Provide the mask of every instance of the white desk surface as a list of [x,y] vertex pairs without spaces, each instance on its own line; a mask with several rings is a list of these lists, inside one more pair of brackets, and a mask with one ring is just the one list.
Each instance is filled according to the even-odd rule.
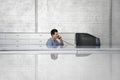
[[116,47],[111,48],[108,46],[102,46],[99,48],[77,48],[74,46],[69,46],[71,45],[67,46],[67,45],[60,47],[62,46],[59,46],[55,48],[49,48],[45,45],[41,46],[35,45],[37,46],[33,45],[35,46],[28,46],[22,45],[24,46],[20,46],[16,47],[17,46],[9,47],[11,46],[3,47],[3,45],[1,49],[0,47],[0,54],[25,54],[30,55],[37,54],[37,55],[41,54],[39,55],[44,54],[52,54],[50,53],[59,54],[120,54],[120,48],[116,48]]

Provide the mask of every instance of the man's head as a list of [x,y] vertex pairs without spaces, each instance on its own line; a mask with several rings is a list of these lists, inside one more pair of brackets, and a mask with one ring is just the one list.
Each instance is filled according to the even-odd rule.
[[52,38],[56,40],[57,39],[59,35],[58,34],[58,30],[57,29],[53,29],[52,28],[51,33]]

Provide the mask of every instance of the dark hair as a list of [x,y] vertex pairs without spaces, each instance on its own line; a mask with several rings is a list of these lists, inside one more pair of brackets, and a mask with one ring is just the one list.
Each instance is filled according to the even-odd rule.
[[54,33],[59,31],[57,29],[52,29],[51,31],[51,35],[52,35],[56,34]]

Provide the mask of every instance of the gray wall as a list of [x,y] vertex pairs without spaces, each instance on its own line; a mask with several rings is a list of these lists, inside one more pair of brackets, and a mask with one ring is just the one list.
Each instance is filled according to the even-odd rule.
[[9,0],[0,0],[0,32],[34,32],[35,28],[35,1],[33,0],[11,0],[13,1]]
[[32,55],[25,55],[27,56],[23,55],[0,55],[0,80],[35,80],[35,57]]
[[120,32],[120,7],[119,9],[120,5],[120,1],[118,0],[113,0],[113,7],[112,12],[113,10],[112,15],[112,43],[113,41],[112,45],[116,47],[119,47],[120,43],[120,36],[119,38]]
[[56,60],[52,60],[49,55],[47,56],[41,56],[43,55],[38,56],[38,62],[39,60],[38,67],[38,75],[40,75],[42,76],[38,76],[38,80],[112,80],[111,77],[111,65],[110,63],[111,59],[109,53],[108,55],[104,54],[96,55],[98,54],[92,54],[92,55],[85,57],[75,57],[75,55],[57,55],[60,57]]
[[61,32],[83,32],[92,34],[101,38],[102,45],[108,45],[109,43],[109,28],[110,4],[110,0],[51,0],[38,0],[38,31],[41,32],[49,32],[52,28],[56,28]]
[[119,25],[119,0],[114,0],[112,6],[113,4],[112,11],[113,11],[112,14],[112,30],[114,34],[110,35],[110,19],[110,4],[110,0],[86,0],[58,0],[51,0],[53,1],[47,0],[25,0],[27,1],[21,0],[11,0],[13,1],[5,0],[0,0],[0,32],[49,32],[52,28],[56,28],[60,31],[58,32],[85,32],[90,33],[101,38],[101,40],[102,44],[107,45],[110,43],[110,36],[112,36],[112,40],[114,45],[118,45],[118,43],[120,43],[118,35],[119,35],[117,30],[119,30],[117,25]]
[[[113,47],[117,47],[120,48],[120,36],[119,38],[120,34],[120,0],[113,0],[112,14],[112,43]],[[113,80],[120,80],[120,76],[118,75],[120,75],[120,71],[119,66],[120,68],[120,61],[119,63],[120,59],[120,55],[117,55],[113,54],[112,57],[113,60],[112,61],[113,75],[112,73],[113,77]]]
[[5,0],[1,0],[0,3],[1,4],[0,11],[0,32],[49,32],[52,28],[56,28],[60,31],[58,32],[84,32],[89,33],[101,38],[102,45],[108,45],[109,43],[109,28],[110,10],[110,0],[51,0],[25,0],[27,1],[19,0],[11,0],[13,1]]

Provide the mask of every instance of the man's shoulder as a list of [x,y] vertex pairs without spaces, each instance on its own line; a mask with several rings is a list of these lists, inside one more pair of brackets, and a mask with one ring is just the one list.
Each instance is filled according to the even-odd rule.
[[52,41],[52,38],[49,38],[48,41]]

